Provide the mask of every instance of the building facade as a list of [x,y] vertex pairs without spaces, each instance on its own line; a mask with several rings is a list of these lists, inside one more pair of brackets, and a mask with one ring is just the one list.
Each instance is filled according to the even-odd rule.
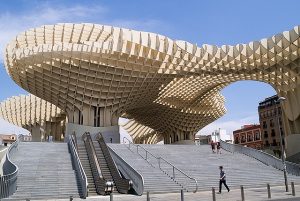
[[260,125],[244,125],[241,129],[233,131],[234,143],[236,144],[240,144],[249,147],[257,149],[262,149],[263,147],[263,143],[261,134],[261,130]]
[[274,151],[274,154],[281,151],[280,144],[280,132],[282,133],[283,137],[283,145],[285,136],[284,127],[282,119],[283,119],[283,115],[281,105],[277,102],[278,98],[277,94],[276,96],[269,97],[264,100],[265,101],[260,102],[258,107],[259,119],[261,127],[263,144],[264,149],[269,149]]
[[17,135],[15,134],[0,134],[0,144],[5,145],[3,146],[8,146],[10,145],[17,140]]

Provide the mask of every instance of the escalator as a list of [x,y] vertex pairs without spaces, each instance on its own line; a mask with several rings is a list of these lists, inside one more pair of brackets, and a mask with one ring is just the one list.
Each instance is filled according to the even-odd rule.
[[80,159],[88,179],[89,187],[89,193],[96,193],[102,195],[110,194],[112,192],[116,192],[127,194],[130,189],[132,185],[132,181],[127,179],[123,179],[117,168],[114,161],[111,156],[106,144],[100,132],[96,137],[98,141],[93,141],[89,133],[85,133],[82,137],[83,143],[78,143],[78,150]]
[[99,161],[98,160],[96,155],[96,151],[91,137],[89,133],[85,133],[82,137],[83,143],[84,143],[87,154],[91,169],[93,179],[97,194],[103,195],[110,194],[113,190],[113,181],[109,179],[104,178],[103,173],[101,170]]
[[122,178],[121,174],[118,170],[116,165],[109,151],[107,146],[101,133],[97,133],[99,134],[96,137],[96,142],[94,142],[94,145],[96,150],[96,154],[99,161],[100,165],[104,178],[112,179],[114,183],[116,190],[120,193],[127,194],[129,190],[130,190],[132,186],[132,182],[131,180]]

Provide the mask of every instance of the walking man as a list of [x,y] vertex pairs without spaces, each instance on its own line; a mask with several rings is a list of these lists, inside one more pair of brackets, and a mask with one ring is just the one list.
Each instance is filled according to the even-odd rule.
[[211,148],[213,153],[215,153],[215,145],[214,141],[211,141]]
[[223,170],[223,166],[219,166],[220,173],[219,188],[219,195],[221,192],[222,188],[222,184],[224,184],[224,185],[228,191],[229,192],[230,190],[226,183],[226,175],[224,171]]

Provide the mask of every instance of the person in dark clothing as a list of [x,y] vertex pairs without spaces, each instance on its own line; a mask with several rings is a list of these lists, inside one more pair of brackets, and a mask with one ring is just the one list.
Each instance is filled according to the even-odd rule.
[[220,142],[217,142],[217,146],[216,144],[217,148],[217,154],[221,154],[221,150],[220,149],[221,147]]
[[211,141],[211,148],[213,153],[215,153],[215,145],[214,141]]
[[223,166],[219,166],[220,172],[219,188],[219,194],[220,194],[222,189],[222,185],[223,183],[229,193],[230,190],[226,183],[226,175],[224,171],[223,170]]

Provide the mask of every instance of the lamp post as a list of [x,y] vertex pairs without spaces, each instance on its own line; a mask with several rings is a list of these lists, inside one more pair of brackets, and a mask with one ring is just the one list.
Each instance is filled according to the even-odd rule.
[[278,115],[277,119],[279,132],[280,136],[281,155],[281,159],[283,164],[283,168],[285,184],[286,192],[290,191],[288,189],[287,173],[286,170],[285,151],[284,146],[283,147],[283,142],[282,129],[280,129],[280,122],[279,107],[282,102],[286,100],[287,99],[283,97],[279,97],[277,101],[275,102],[279,104],[279,106],[275,108],[277,108]]

